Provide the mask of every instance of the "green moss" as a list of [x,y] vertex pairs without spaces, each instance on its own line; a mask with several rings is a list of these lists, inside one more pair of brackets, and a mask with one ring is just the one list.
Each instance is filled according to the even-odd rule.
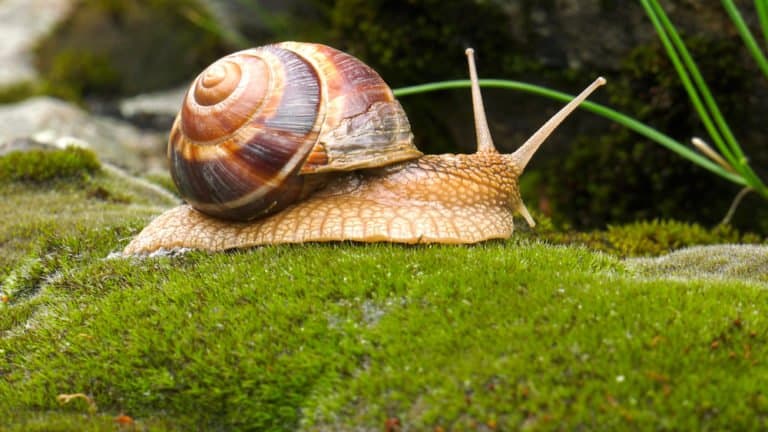
[[51,59],[49,68],[46,72],[46,93],[51,95],[70,100],[76,100],[85,94],[109,94],[118,91],[120,76],[110,59],[104,54],[89,52],[74,48],[61,50]]
[[[103,169],[91,173],[77,172],[69,177],[58,177],[45,183],[26,181],[0,182],[0,214],[5,215],[0,227],[0,284],[9,274],[18,273],[28,260],[33,260],[40,256],[40,247],[54,238],[70,235],[78,235],[90,230],[111,229],[123,226],[130,220],[140,219],[133,227],[134,233],[152,216],[175,202],[138,182],[127,181],[125,176],[115,174],[113,170]],[[33,157],[26,162],[32,165],[38,163],[51,165],[49,162],[41,162]],[[7,173],[1,167],[0,173]]]
[[23,81],[6,86],[0,87],[0,103],[14,103],[44,93],[44,87],[40,82],[27,81]]
[[48,182],[55,179],[81,178],[94,173],[101,167],[96,155],[90,150],[78,147],[68,147],[64,149],[45,150],[14,151],[0,157],[0,183],[9,182],[28,182],[37,183]]
[[[413,247],[387,244],[315,244],[269,247],[215,254],[200,252],[146,259],[112,257],[167,203],[166,198],[105,168],[83,181],[55,181],[42,188],[19,182],[0,183],[0,299],[0,430],[106,431],[120,428],[113,419],[122,413],[134,419],[137,430],[376,430],[393,418],[408,430],[625,429],[711,430],[768,428],[768,402],[764,390],[768,372],[768,311],[767,270],[761,262],[735,273],[674,280],[580,246],[553,246],[518,233],[512,239],[469,246],[434,245]],[[659,244],[676,245],[716,235],[709,231],[669,221],[610,229],[604,239],[624,238],[626,251],[653,234]],[[96,412],[80,400],[61,406],[57,396],[82,392],[94,400]],[[88,195],[96,187],[106,189],[105,197],[127,195],[127,202]],[[538,217],[542,237],[555,230],[553,223]],[[719,239],[745,238],[724,228]]]
[[768,355],[766,290],[740,282],[635,281],[614,258],[577,248],[553,247],[520,239],[471,247],[338,244],[271,247],[225,254],[192,253],[181,257],[146,260],[101,259],[106,253],[124,243],[123,234],[100,230],[54,240],[43,249],[59,276],[44,278],[38,295],[12,305],[0,315],[0,347],[6,359],[0,384],[1,423],[19,418],[10,412],[43,413],[49,423],[87,411],[85,406],[59,407],[57,394],[83,392],[94,399],[105,419],[123,412],[140,421],[160,418],[169,429],[292,430],[379,428],[391,417],[412,430],[472,430],[486,424],[501,429],[564,427],[596,429],[649,428],[691,429],[765,427],[766,407],[759,382],[768,375],[765,365],[756,360]]
[[670,220],[659,220],[643,221],[620,225],[611,225],[605,230],[582,232],[559,228],[548,219],[539,217],[539,226],[533,231],[522,234],[557,244],[582,244],[593,250],[598,250],[622,257],[655,256],[693,245],[707,245],[723,243],[766,243],[766,239],[752,233],[741,233],[730,225],[719,225],[711,229],[705,228],[701,225]]
[[654,220],[647,222],[641,222],[619,226],[609,226],[606,235],[606,240],[624,256],[653,255],[659,255],[688,246],[724,243],[757,243],[761,241],[760,237],[753,234],[742,235],[736,230],[729,226],[720,225],[712,229],[707,229],[697,224],[691,224],[674,221],[664,221]]
[[2,430],[6,432],[78,432],[117,431],[150,431],[154,432],[177,431],[184,430],[168,424],[161,419],[154,418],[144,419],[135,419],[127,424],[125,419],[122,423],[118,422],[118,416],[108,415],[88,415],[84,409],[80,412],[73,408],[70,412],[39,412],[19,411],[11,413],[11,417],[7,423],[7,427]]
[[41,277],[49,270],[44,265],[42,260],[36,257],[31,257],[24,262],[3,279],[1,284],[2,288],[2,292],[5,296],[5,302],[17,301],[35,294],[39,285]]

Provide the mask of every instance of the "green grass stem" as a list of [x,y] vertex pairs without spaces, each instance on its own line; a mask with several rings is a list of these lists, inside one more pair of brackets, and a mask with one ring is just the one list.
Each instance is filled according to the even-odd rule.
[[[694,106],[711,137],[724,156],[742,176],[748,184],[765,197],[768,197],[768,189],[750,167],[741,147],[723,117],[708,87],[680,36],[657,1],[643,0],[642,3],[648,14],[667,52],[685,87]],[[702,104],[702,97],[706,105]]]
[[[681,40],[675,31],[663,10],[657,2],[649,0],[640,0],[646,11],[674,67],[677,72],[686,91],[689,95],[690,99],[702,122],[714,143],[726,159],[737,169],[738,160],[729,146],[724,139],[703,102],[704,92],[699,84],[704,80],[697,80],[695,86],[693,80],[698,75],[693,72],[698,70],[690,57],[683,55],[684,50],[678,53],[682,44],[677,42]],[[688,59],[684,65],[682,57]]]
[[[645,124],[606,106],[586,100],[581,106],[585,109],[617,123],[644,136],[702,167],[730,181],[740,185],[747,185],[746,181],[739,175],[729,172],[715,163],[674,139]],[[566,102],[572,100],[574,96],[569,94],[534,85],[516,81],[499,79],[480,79],[480,85],[484,87],[492,87],[523,91],[557,100]],[[470,80],[452,80],[394,89],[395,96],[400,97],[427,92],[470,87]]]
[[760,24],[761,29],[764,37],[766,46],[768,46],[768,1],[764,0],[755,0],[755,7],[756,11]]
[[[768,77],[768,61],[748,27],[738,9],[732,0],[722,0],[722,4],[740,35],[745,45],[767,79]],[[761,24],[764,30],[768,24],[763,22],[766,17],[759,14],[765,14],[765,10],[760,11],[759,8],[765,8],[765,1],[757,0],[756,6]]]
[[[713,119],[724,139],[728,149],[734,156],[732,163],[736,169],[755,190],[768,198],[768,190],[749,165],[748,160],[741,147],[721,113],[707,85],[693,59],[674,26],[668,18],[659,4],[654,0],[655,9],[664,27],[668,32],[675,47],[679,52],[699,91]],[[683,73],[678,69],[679,74]]]

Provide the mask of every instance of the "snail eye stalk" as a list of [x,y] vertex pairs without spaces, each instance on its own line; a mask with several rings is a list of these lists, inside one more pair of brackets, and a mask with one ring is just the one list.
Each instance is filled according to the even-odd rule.
[[486,116],[478,79],[474,58],[474,50],[468,47],[465,52],[467,56],[471,83],[472,99],[477,141],[477,152],[497,152],[492,139],[489,129]]
[[607,83],[604,77],[598,77],[596,80],[554,115],[543,125],[522,145],[512,155],[512,159],[516,166],[522,172],[532,157],[540,146],[561,123],[590,95],[599,87]]

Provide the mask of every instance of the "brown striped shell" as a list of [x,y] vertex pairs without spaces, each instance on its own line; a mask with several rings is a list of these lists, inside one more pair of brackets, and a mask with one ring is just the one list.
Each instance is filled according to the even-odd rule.
[[215,62],[197,77],[187,93],[170,135],[168,154],[172,177],[183,198],[195,209],[216,217],[238,220],[251,220],[277,211],[309,194],[325,181],[331,172],[382,166],[418,157],[422,154],[414,147],[407,117],[387,85],[374,70],[352,56],[320,44],[285,42],[233,53]]

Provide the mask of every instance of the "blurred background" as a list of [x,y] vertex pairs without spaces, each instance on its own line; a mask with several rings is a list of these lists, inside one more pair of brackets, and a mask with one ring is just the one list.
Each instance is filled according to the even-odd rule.
[[[97,128],[120,132],[127,145],[102,154],[134,171],[163,170],[165,137],[186,86],[204,67],[230,51],[285,40],[322,42],[353,54],[372,66],[394,88],[442,80],[468,78],[464,48],[475,47],[480,77],[521,80],[575,94],[600,74],[610,82],[592,98],[642,121],[683,142],[706,134],[641,5],[631,1],[579,0],[85,0],[0,0],[0,58],[0,143],[65,127],[75,138]],[[550,138],[522,178],[526,203],[564,226],[586,229],[644,219],[675,219],[713,226],[723,218],[740,187],[718,177],[666,149],[594,114],[578,111]],[[768,111],[768,87],[718,1],[673,0],[661,2],[679,29],[758,175],[768,180],[768,144],[764,117]],[[474,135],[469,89],[406,96],[400,99],[411,121],[417,146],[427,153],[474,151]],[[499,148],[512,152],[563,104],[529,94],[490,88],[483,90],[492,133]],[[768,202],[753,193],[738,208],[733,223],[740,229],[768,234]],[[751,2],[738,2],[749,25],[757,25]],[[96,118],[95,122],[73,127],[74,118]],[[109,148],[118,138],[101,138]]]

